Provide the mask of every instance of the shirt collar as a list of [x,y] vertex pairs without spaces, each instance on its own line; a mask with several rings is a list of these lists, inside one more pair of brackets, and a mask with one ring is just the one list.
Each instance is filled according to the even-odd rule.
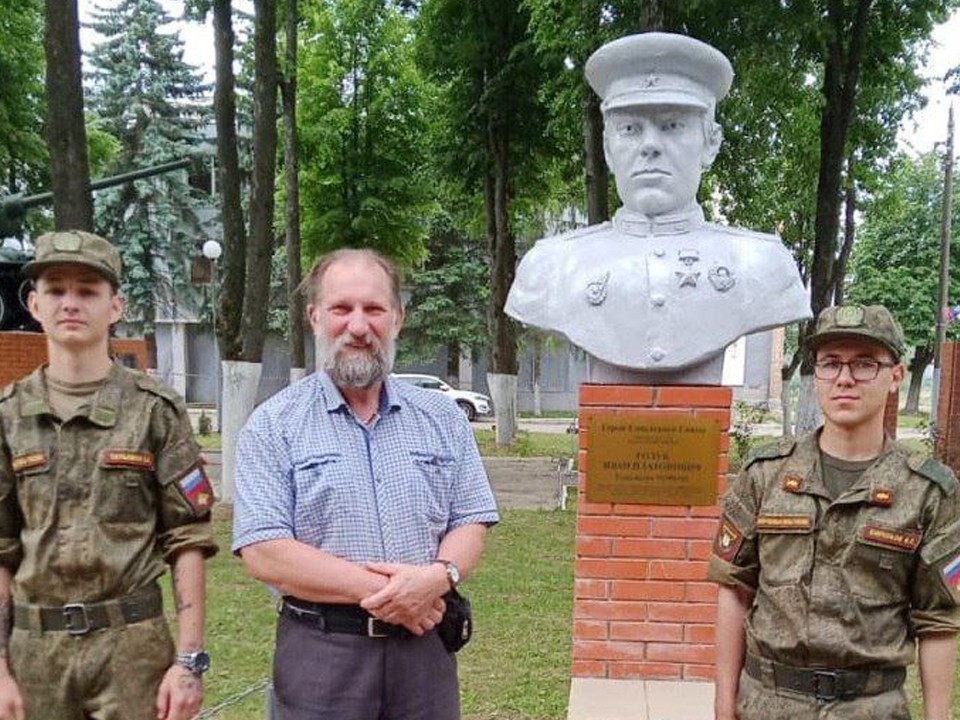
[[[104,427],[111,427],[115,425],[122,399],[122,390],[118,382],[121,370],[118,363],[114,361],[103,384],[97,391],[84,414],[92,423]],[[49,395],[45,374],[47,365],[45,364],[34,371],[21,386],[23,393],[20,403],[20,414],[24,417],[53,413],[49,403]]]
[[[319,370],[316,374],[321,391],[325,399],[327,413],[349,411],[349,407],[342,393],[332,380],[327,372]],[[389,410],[400,409],[403,405],[401,396],[397,388],[397,381],[388,377],[384,382],[381,388],[378,412],[382,416]]]
[[677,213],[652,216],[647,216],[634,213],[622,207],[616,212],[613,221],[615,228],[622,233],[639,237],[665,235],[674,235],[690,232],[704,225],[704,213],[698,204],[694,203],[686,209]]

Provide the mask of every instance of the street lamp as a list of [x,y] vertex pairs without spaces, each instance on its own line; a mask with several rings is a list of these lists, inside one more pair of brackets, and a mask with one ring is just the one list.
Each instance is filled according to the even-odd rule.
[[210,294],[212,318],[213,340],[215,355],[215,394],[217,425],[217,432],[221,432],[221,396],[220,363],[217,326],[217,299],[216,295],[217,287],[217,260],[222,256],[223,250],[221,243],[216,240],[211,239],[204,242],[202,249],[202,255],[210,261],[211,268],[210,285]]

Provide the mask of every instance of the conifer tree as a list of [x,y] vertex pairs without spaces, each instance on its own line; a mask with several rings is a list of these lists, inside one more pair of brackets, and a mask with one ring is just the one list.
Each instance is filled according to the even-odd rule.
[[[92,70],[87,78],[89,103],[103,129],[120,140],[121,149],[110,174],[122,173],[188,157],[199,158],[203,153],[201,138],[209,116],[208,89],[198,71],[183,60],[183,42],[168,27],[173,20],[158,0],[121,0],[110,7],[98,6],[93,14],[92,29],[103,39],[94,46],[90,59]],[[150,333],[156,315],[177,318],[200,300],[189,282],[190,262],[204,238],[201,217],[211,215],[202,211],[213,203],[209,197],[191,187],[187,172],[179,171],[138,181],[97,195],[96,228],[117,243],[125,264],[124,290],[128,299],[128,318]]]

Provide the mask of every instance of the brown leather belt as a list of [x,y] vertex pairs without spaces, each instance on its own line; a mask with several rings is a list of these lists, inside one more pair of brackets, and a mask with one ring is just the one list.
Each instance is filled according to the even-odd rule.
[[894,667],[863,670],[804,668],[786,665],[748,654],[745,659],[745,670],[749,676],[765,684],[772,680],[775,687],[813,696],[819,701],[850,700],[859,697],[879,694],[901,687],[907,673],[904,667]]
[[90,632],[110,627],[118,627],[157,617],[162,614],[162,595],[158,585],[154,583],[121,598],[107,601],[71,603],[56,607],[20,604],[14,605],[14,627],[21,629],[46,632],[51,631],[64,631],[72,635],[84,635]]

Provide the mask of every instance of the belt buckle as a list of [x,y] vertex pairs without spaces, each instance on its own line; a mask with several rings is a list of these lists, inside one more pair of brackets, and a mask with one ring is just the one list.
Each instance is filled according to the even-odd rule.
[[830,702],[839,699],[841,695],[840,685],[841,685],[839,672],[834,671],[814,670],[814,693],[818,702]]
[[382,623],[376,618],[370,616],[367,620],[367,637],[378,638],[388,637],[390,633],[383,631],[377,631],[377,623]]
[[[63,606],[62,611],[64,618],[66,631],[71,635],[84,635],[90,632],[92,629],[86,605],[82,603],[67,604]],[[82,619],[82,626],[75,624],[77,618]]]

